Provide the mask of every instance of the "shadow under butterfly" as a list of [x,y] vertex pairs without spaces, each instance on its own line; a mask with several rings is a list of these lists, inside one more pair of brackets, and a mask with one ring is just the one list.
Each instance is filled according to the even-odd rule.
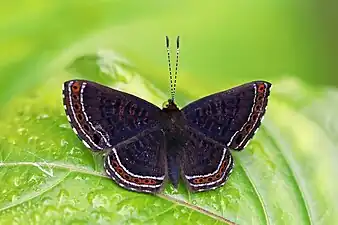
[[86,80],[71,80],[64,83],[63,90],[63,101],[67,117],[74,131],[86,146],[94,151],[108,150],[104,163],[106,173],[119,185],[129,190],[140,192],[160,192],[164,186],[165,182],[168,178],[176,189],[180,177],[184,180],[190,191],[204,191],[217,188],[224,185],[232,171],[234,164],[230,149],[240,151],[245,147],[260,125],[266,110],[271,84],[265,81],[255,81],[221,92],[204,97],[187,105],[180,110],[175,103],[175,96],[179,49],[179,37],[177,37],[176,67],[173,79],[171,69],[170,60],[169,39],[166,37],[171,88],[171,96],[162,109],[138,97]]

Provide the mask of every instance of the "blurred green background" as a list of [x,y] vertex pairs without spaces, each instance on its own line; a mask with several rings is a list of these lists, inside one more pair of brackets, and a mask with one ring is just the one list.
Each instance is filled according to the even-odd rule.
[[[153,224],[189,223],[214,224],[226,222],[216,216],[241,224],[334,224],[337,220],[337,168],[334,161],[338,159],[337,147],[338,141],[337,107],[338,65],[338,1],[305,1],[278,0],[234,1],[107,1],[51,1],[31,0],[23,1],[2,2],[0,10],[0,176],[5,183],[0,188],[0,224],[22,223],[28,221],[32,224],[57,223],[63,215],[66,219],[60,224],[107,224],[111,223],[130,224],[148,223]],[[96,193],[102,178],[98,176],[83,183],[68,183],[78,178],[63,176],[63,170],[78,171],[69,165],[91,166],[94,172],[102,170],[99,159],[93,159],[91,153],[83,147],[69,128],[63,112],[61,101],[61,84],[67,79],[84,78],[114,86],[121,84],[127,91],[135,93],[160,106],[168,91],[168,74],[164,35],[169,35],[173,44],[177,35],[181,36],[181,50],[177,92],[178,104],[182,106],[191,100],[253,80],[267,80],[274,84],[267,118],[257,136],[244,152],[234,153],[237,168],[229,182],[222,190],[192,197],[182,189],[177,193],[167,188],[164,195],[144,200],[126,200],[137,198],[140,194],[130,193],[113,186],[109,180],[102,181],[104,192],[97,196],[109,196],[113,193],[118,202],[125,201],[120,208],[99,198],[101,206],[89,220],[87,213],[97,204],[94,197],[88,197],[88,209],[77,188],[85,193]],[[48,168],[52,166],[61,178],[55,184],[41,175],[39,169],[31,171],[24,167],[41,160]],[[115,70],[106,73],[96,63],[100,57],[107,58],[108,63],[119,64],[119,71]],[[145,209],[150,205],[168,210],[155,215]],[[53,189],[62,182],[61,190],[47,189],[46,193],[38,191],[50,182]],[[80,204],[85,208],[57,208],[63,204],[75,205]],[[188,205],[176,204],[172,197],[183,200]],[[36,174],[38,182],[31,184],[31,174]],[[210,214],[202,212],[195,205],[208,210]],[[59,200],[66,198],[71,202],[66,203]],[[135,75],[125,76],[125,71]]]
[[[184,75],[180,80],[181,87],[193,79],[206,86],[208,92],[224,89],[224,82],[239,83],[254,79],[274,79],[288,75],[298,77],[308,83],[323,85],[338,85],[336,56],[338,51],[337,43],[338,35],[337,29],[338,25],[337,2],[303,1],[280,0],[274,1],[206,1],[198,3],[191,1],[45,1],[32,0],[7,2],[1,6],[0,34],[1,53],[0,58],[0,103],[6,103],[12,97],[56,74],[42,72],[54,59],[62,57],[69,58],[101,48],[120,48],[139,70],[156,71],[151,77],[158,86],[166,88],[166,57],[164,53],[164,35],[173,37],[180,34],[182,42],[180,70]],[[211,77],[219,82],[210,82]]]

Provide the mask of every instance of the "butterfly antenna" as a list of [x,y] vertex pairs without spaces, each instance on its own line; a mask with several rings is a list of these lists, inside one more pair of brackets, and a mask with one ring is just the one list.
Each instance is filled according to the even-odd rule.
[[173,90],[172,99],[174,102],[174,99],[176,91],[176,86],[177,76],[178,70],[179,54],[179,36],[177,36],[176,45],[176,58],[175,71]]
[[173,90],[174,90],[173,86],[172,73],[171,64],[170,55],[169,40],[168,36],[166,36],[166,46],[167,50],[168,64],[169,73],[170,83],[171,98],[174,99],[174,94]]

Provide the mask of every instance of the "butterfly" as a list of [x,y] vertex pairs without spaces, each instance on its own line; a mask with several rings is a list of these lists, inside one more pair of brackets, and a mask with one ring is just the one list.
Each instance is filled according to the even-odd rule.
[[66,114],[73,130],[86,147],[97,152],[109,150],[104,159],[104,167],[106,174],[120,186],[131,191],[153,193],[160,192],[168,179],[177,188],[180,178],[184,181],[190,191],[194,192],[205,191],[217,188],[225,184],[235,164],[230,150],[240,151],[244,149],[259,127],[265,113],[271,86],[270,82],[262,81],[254,81],[217,93],[199,99],[179,109],[175,101],[175,97],[179,44],[179,36],[177,40],[176,64],[174,80],[171,70],[169,44],[169,40],[166,36],[171,87],[171,97],[164,105],[162,109],[147,101],[131,94],[110,88],[88,80],[70,80],[65,82],[63,86],[63,102]]

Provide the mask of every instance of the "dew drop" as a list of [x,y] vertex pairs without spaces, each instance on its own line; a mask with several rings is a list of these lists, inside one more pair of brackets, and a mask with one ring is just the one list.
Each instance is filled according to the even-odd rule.
[[13,185],[17,187],[20,186],[21,182],[20,183],[20,178],[19,177],[15,177],[13,183],[15,184]]
[[27,129],[25,128],[20,128],[16,131],[20,134],[18,135],[23,135],[27,134]]
[[61,144],[60,142],[62,148],[63,147],[64,147],[68,145],[68,142],[66,140],[62,139],[61,140]]
[[15,195],[12,195],[11,201],[14,202],[18,200],[19,198],[19,196],[18,196],[14,194]]
[[89,202],[91,205],[95,196],[95,193],[93,192],[89,192],[86,197],[87,197],[88,204]]
[[45,206],[43,213],[44,216],[49,217],[53,217],[58,218],[60,214],[59,215],[59,211],[54,205],[50,205],[46,207]]
[[68,198],[70,194],[69,193],[66,189],[61,189],[58,194],[57,197],[58,197],[60,202],[62,202],[64,198]]
[[78,212],[76,208],[70,205],[66,205],[68,206],[63,207],[63,215],[69,217],[77,213]]
[[41,220],[41,214],[38,212],[33,213],[30,217],[34,220],[34,223],[39,224],[40,224]]
[[94,196],[92,203],[92,207],[94,208],[98,208],[102,207],[107,208],[109,205],[109,201],[107,197],[101,194],[98,194]]
[[177,219],[179,219],[181,215],[179,214],[181,213],[177,213],[179,212],[175,210],[173,214],[173,216]]
[[39,138],[36,136],[32,136],[28,138],[28,143],[32,143],[30,142],[35,141]]
[[71,128],[70,124],[60,124],[59,127],[62,128],[68,129]]
[[132,217],[133,215],[134,214],[138,211],[137,208],[134,207],[130,205],[123,205],[118,212],[118,214],[119,214],[124,217]]
[[42,115],[39,115],[35,118],[38,120],[49,118],[49,115],[45,114],[40,114]]
[[185,208],[184,207],[180,210],[182,214],[186,214],[190,212]]
[[53,198],[48,196],[43,196],[45,197],[42,197],[40,201],[44,207],[50,205],[52,205],[54,203]]
[[84,180],[82,176],[78,175],[73,179],[78,180]]
[[37,183],[38,179],[39,178],[35,175],[32,175],[28,181],[28,183]]

